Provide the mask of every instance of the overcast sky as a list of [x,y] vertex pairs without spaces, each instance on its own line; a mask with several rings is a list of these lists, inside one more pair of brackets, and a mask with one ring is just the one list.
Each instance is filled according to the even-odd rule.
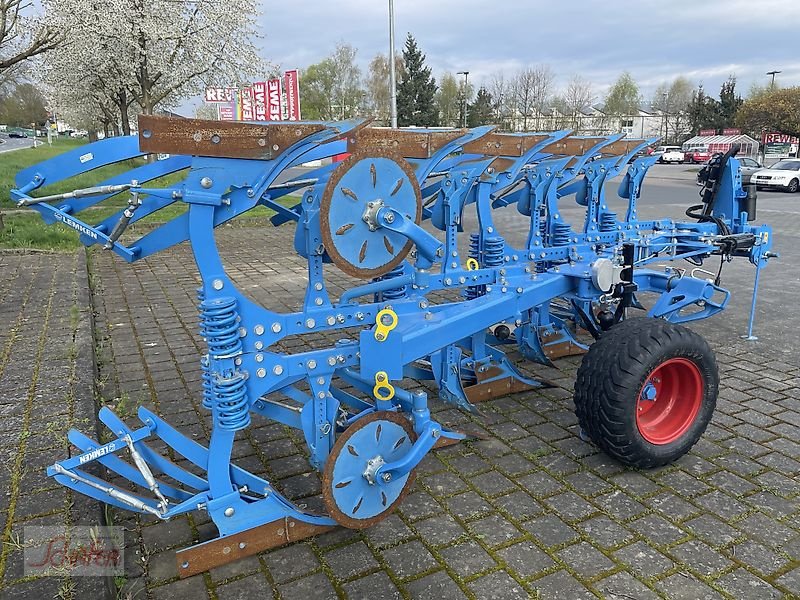
[[[622,70],[630,71],[648,100],[657,84],[683,74],[716,94],[722,81],[734,73],[744,94],[752,82],[767,83],[766,70],[783,70],[777,79],[784,85],[800,85],[800,0],[623,0],[589,1],[515,0],[395,0],[397,49],[401,49],[407,32],[414,34],[437,78],[444,71],[470,71],[470,78],[480,85],[500,70],[509,75],[525,65],[547,63],[557,75],[556,86],[563,86],[574,73],[592,81],[600,98]],[[285,68],[304,68],[328,56],[340,40],[355,46],[363,72],[374,54],[388,51],[388,0],[286,0],[282,2],[262,0],[263,56]]]

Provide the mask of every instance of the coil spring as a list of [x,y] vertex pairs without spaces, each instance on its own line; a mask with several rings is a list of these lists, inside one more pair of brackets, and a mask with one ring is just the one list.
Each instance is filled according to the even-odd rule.
[[570,225],[563,223],[554,223],[551,242],[553,246],[562,246],[570,244],[571,233],[571,229]]
[[500,235],[486,238],[484,246],[484,263],[486,267],[497,267],[502,265],[504,261],[505,240]]
[[[213,396],[212,379],[210,367],[209,354],[204,354],[201,358],[200,362],[201,370],[203,397],[202,403],[203,407],[210,411],[213,406]],[[197,296],[199,303],[198,310],[202,310],[201,305],[205,298],[205,289],[201,286],[197,288]]]
[[616,213],[609,212],[601,213],[599,223],[599,230],[602,232],[614,231],[617,227],[617,217]]
[[[407,289],[407,286],[404,285],[399,287],[385,290],[381,293],[383,300],[396,300],[405,297]],[[403,276],[404,274],[404,267],[402,263],[381,277],[382,280],[386,280]]]
[[215,419],[220,428],[230,431],[240,430],[250,424],[249,408],[246,392],[246,376],[233,366],[222,373],[212,372],[212,361],[219,360],[232,359],[242,353],[242,344],[238,329],[238,317],[235,298],[227,297],[205,300],[203,292],[198,292],[198,297],[202,299],[199,306],[200,312],[200,326],[201,334],[207,342],[209,353],[200,360],[203,373],[204,406],[209,409],[216,408]]
[[[470,233],[468,254],[469,258],[475,259],[480,265],[480,235],[477,233]],[[464,292],[464,296],[466,300],[472,300],[484,294],[484,286],[477,286],[473,285],[467,287]]]

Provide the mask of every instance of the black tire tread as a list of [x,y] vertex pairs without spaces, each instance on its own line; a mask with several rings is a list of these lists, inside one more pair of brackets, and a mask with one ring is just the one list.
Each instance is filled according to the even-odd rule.
[[[592,345],[584,357],[576,378],[574,398],[576,412],[580,425],[592,441],[605,452],[628,465],[641,468],[650,468],[667,464],[689,450],[706,429],[716,404],[719,376],[713,352],[706,341],[691,329],[659,319],[638,318],[625,320],[614,326]],[[673,356],[686,356],[704,367],[705,394],[697,424],[670,448],[653,446],[630,427],[630,411],[636,407],[636,396],[653,366]],[[691,433],[691,439],[685,439]]]

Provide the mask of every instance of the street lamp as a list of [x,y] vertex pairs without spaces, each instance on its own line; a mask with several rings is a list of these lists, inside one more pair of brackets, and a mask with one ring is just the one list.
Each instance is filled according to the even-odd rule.
[[456,73],[459,75],[464,75],[464,86],[462,94],[462,127],[465,128],[467,127],[467,97],[468,81],[469,71],[461,71]]
[[771,76],[771,87],[774,87],[775,83],[775,74],[779,74],[783,71],[777,70],[773,70],[766,73],[769,76]]
[[396,79],[395,56],[394,25],[394,13],[393,0],[389,0],[389,65],[390,87],[391,128],[397,128],[397,98]]

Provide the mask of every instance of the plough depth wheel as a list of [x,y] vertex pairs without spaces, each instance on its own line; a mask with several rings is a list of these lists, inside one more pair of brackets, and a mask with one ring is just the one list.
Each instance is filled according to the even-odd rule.
[[620,322],[592,345],[583,360],[577,376],[574,399],[580,426],[601,449],[628,465],[647,468],[668,464],[685,454],[696,443],[707,427],[715,408],[719,381],[717,365],[713,353],[705,340],[693,331],[660,319],[633,319]]
[[386,411],[378,411],[356,421],[336,441],[327,460],[323,476],[323,497],[329,513],[339,524],[352,529],[360,529],[368,527],[388,516],[398,505],[414,481],[414,472],[388,481],[371,475],[381,465],[401,459],[410,451],[416,437],[410,422],[400,414]]

